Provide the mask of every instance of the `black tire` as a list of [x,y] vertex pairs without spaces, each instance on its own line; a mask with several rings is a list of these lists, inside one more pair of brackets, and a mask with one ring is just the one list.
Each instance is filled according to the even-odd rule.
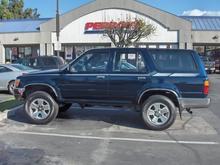
[[[148,129],[156,131],[159,131],[164,130],[168,128],[175,122],[176,116],[176,108],[174,104],[168,97],[161,95],[154,95],[150,97],[143,103],[142,108],[142,118]],[[163,115],[160,112],[156,114],[155,115],[156,111],[151,111],[154,106],[155,109],[154,105],[159,105],[157,104],[161,105],[159,106],[161,109],[161,106],[166,109],[166,108],[168,109],[167,111],[168,113],[163,113],[168,115]],[[157,123],[161,122],[162,124],[155,124],[153,121],[151,121],[155,116]],[[166,117],[166,120],[162,123],[161,116],[163,117],[164,116]],[[148,115],[147,113],[151,114],[150,113],[150,111],[155,113],[152,115]],[[167,114],[169,113],[169,115]]]
[[[58,115],[59,107],[57,103],[55,101],[48,93],[42,91],[38,91],[29,95],[26,100],[25,105],[25,112],[28,118],[32,124],[36,124],[40,125],[47,124],[54,120],[57,116]],[[34,118],[31,114],[31,104],[36,100],[38,99],[45,100],[49,105],[50,110],[47,117],[43,119],[38,119]]]
[[10,81],[8,85],[8,90],[9,94],[14,95],[14,87],[15,81],[13,80],[14,81]]
[[64,104],[60,106],[59,107],[59,112],[62,113],[68,111],[72,105],[71,103],[67,104]]

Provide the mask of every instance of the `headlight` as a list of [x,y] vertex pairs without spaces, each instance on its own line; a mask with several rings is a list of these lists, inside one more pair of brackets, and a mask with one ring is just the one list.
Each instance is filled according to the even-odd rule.
[[15,82],[14,86],[15,84],[15,88],[19,87],[20,83],[20,80],[18,79],[16,79]]

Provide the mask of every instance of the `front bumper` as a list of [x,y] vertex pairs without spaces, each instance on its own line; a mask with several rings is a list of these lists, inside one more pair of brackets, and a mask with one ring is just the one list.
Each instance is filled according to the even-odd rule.
[[184,109],[191,108],[208,108],[210,106],[211,100],[210,98],[180,98],[178,99],[180,107],[180,108]]
[[24,100],[24,97],[23,97],[25,90],[25,88],[15,88],[14,91],[14,96],[16,100]]

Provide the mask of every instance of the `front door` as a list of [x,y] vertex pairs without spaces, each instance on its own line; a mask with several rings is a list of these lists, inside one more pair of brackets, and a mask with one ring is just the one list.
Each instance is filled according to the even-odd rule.
[[108,75],[106,74],[109,67],[110,54],[109,51],[105,50],[92,50],[87,52],[71,64],[67,73],[63,74],[59,84],[61,85],[60,89],[64,99],[87,100],[93,100],[97,99],[104,100],[108,97],[107,89],[108,79]]
[[134,102],[135,102],[138,94],[150,81],[150,76],[149,76],[145,58],[142,52],[134,49],[132,50],[124,50],[115,52],[114,56],[113,61],[112,71],[109,77],[109,89],[110,97],[115,100]]

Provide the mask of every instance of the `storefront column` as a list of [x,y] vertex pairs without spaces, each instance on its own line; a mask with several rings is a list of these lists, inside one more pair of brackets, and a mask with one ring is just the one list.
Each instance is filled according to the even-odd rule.
[[45,47],[45,43],[41,44],[40,45],[40,56],[42,56],[46,54]]
[[47,55],[54,55],[53,46],[53,44],[51,43],[47,43]]
[[0,46],[0,64],[4,64],[5,62],[5,49],[3,45],[1,43]]
[[192,50],[193,48],[193,44],[191,43],[187,43],[187,49]]
[[190,50],[193,49],[193,44],[188,42],[189,43],[179,43],[179,49],[186,49]]

